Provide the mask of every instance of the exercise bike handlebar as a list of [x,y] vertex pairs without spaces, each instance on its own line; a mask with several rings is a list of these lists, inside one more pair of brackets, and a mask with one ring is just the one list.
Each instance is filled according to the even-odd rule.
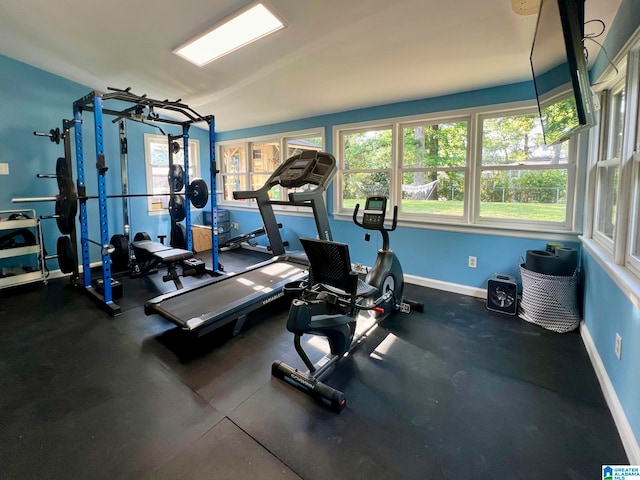
[[[349,307],[364,311],[373,310],[393,296],[393,291],[389,290],[385,292],[370,303],[366,304],[358,303],[359,299],[354,301],[347,297],[333,292],[325,287],[321,284],[318,284],[306,287],[304,292],[311,293],[316,293],[323,292],[331,297],[331,300],[325,300],[329,303],[338,304],[344,307]],[[396,300],[394,297],[394,303]]]

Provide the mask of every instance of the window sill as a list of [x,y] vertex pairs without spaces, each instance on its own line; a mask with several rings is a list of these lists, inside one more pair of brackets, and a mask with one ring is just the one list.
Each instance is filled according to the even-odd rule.
[[[469,234],[488,235],[519,238],[538,239],[545,241],[574,242],[578,242],[580,233],[563,230],[548,230],[517,228],[510,228],[507,226],[490,226],[479,224],[446,223],[446,222],[437,223],[418,220],[398,219],[397,225],[400,227],[463,233]],[[339,213],[333,212],[334,219],[341,221],[352,221],[352,213]]]
[[640,280],[625,267],[620,265],[616,265],[605,251],[601,249],[593,239],[580,236],[580,239],[585,250],[590,254],[609,276],[622,292],[633,304],[636,308],[640,309]]

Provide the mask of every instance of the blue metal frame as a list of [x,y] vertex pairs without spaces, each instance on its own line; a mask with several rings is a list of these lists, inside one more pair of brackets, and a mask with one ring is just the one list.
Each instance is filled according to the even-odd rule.
[[112,295],[111,274],[111,264],[110,255],[107,251],[106,246],[109,245],[108,218],[107,199],[106,180],[105,176],[107,169],[105,162],[104,155],[103,121],[102,106],[102,96],[96,93],[94,100],[94,118],[95,142],[97,163],[96,167],[98,187],[99,217],[100,221],[100,241],[102,246],[101,251],[103,286],[104,291],[103,294],[104,301],[107,305],[113,303]]
[[[213,115],[202,117],[185,105],[178,102],[159,101],[132,94],[129,90],[110,89],[117,93],[105,94],[94,91],[73,103],[77,169],[77,185],[79,200],[80,237],[83,273],[83,285],[86,291],[90,293],[114,314],[120,313],[120,307],[113,302],[111,259],[107,249],[109,241],[106,177],[107,167],[105,157],[103,131],[103,114],[110,114],[122,118],[135,120],[134,113],[140,108],[148,105],[151,111],[154,106],[164,107],[184,114],[190,120],[180,122],[155,116],[149,120],[182,126],[185,185],[189,187],[189,130],[192,123],[206,121],[209,126],[209,147],[211,162],[212,251],[213,271],[218,272],[217,206],[216,191],[216,172],[214,130],[215,124]],[[93,111],[94,115],[96,162],[100,227],[100,243],[89,239],[86,188],[86,175],[84,162],[83,125],[82,114],[83,110]],[[101,255],[103,290],[102,296],[92,286],[89,243],[97,243],[101,248]],[[103,110],[103,100],[114,99],[132,103],[135,105],[123,111]],[[187,249],[192,250],[193,245],[191,222],[190,202],[185,202],[186,212],[185,220]],[[168,135],[170,156],[172,139],[176,137]],[[169,189],[173,194],[173,186]]]
[[218,228],[217,205],[217,187],[216,183],[217,167],[215,148],[215,117],[211,116],[208,120],[209,126],[209,139],[210,161],[210,185],[212,229],[212,269],[217,272],[219,267],[218,250]]
[[[190,125],[186,124],[183,127],[183,143],[184,175],[184,179],[185,186],[190,185],[189,168],[189,133]],[[186,237],[186,249],[191,251],[193,248],[191,223],[191,205],[188,197],[185,204],[186,206],[186,215],[185,219]]]

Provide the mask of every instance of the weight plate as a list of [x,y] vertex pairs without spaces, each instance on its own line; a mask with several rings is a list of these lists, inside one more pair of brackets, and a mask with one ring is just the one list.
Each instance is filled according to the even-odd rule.
[[56,221],[59,229],[62,234],[66,235],[71,233],[75,227],[75,219],[77,212],[77,196],[73,186],[73,182],[70,178],[66,177],[61,179],[60,194],[56,200],[55,205],[55,213],[57,216]]
[[129,245],[127,240],[125,236],[121,234],[114,234],[110,240],[110,244],[114,247],[114,251],[111,254],[111,259],[113,268],[120,270],[128,269],[129,263]]
[[184,187],[184,171],[183,166],[178,164],[174,164],[169,172],[169,183],[173,182],[174,188],[174,192],[180,192]]
[[74,270],[74,266],[77,264],[70,238],[66,236],[60,236],[57,241],[57,258],[60,270],[64,273],[70,273]]
[[206,183],[203,179],[197,178],[192,181],[190,185],[190,199],[191,203],[194,207],[199,209],[203,208],[207,205],[209,197],[209,191],[208,187]]
[[70,174],[67,163],[66,159],[63,157],[59,157],[56,162],[56,172],[58,185],[60,190],[62,189],[62,180],[65,178],[70,178]]
[[184,197],[181,195],[174,195],[169,202],[169,211],[173,221],[176,222],[180,222],[186,218],[186,210]]

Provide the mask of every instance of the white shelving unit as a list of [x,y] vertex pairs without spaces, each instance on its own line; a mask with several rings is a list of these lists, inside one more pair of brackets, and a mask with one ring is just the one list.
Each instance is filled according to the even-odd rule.
[[[36,216],[35,210],[21,209],[23,210],[0,210],[0,238],[12,230],[27,229],[33,233],[36,239],[36,244],[32,245],[10,248],[0,249],[0,269],[2,268],[3,260],[21,256],[33,255],[34,257],[30,262],[30,266],[38,265],[33,271],[5,276],[0,277],[0,288],[28,283],[36,281],[45,281],[45,276],[43,266],[43,260],[42,239],[39,222]],[[29,217],[20,219],[8,220],[14,214],[23,214]]]

